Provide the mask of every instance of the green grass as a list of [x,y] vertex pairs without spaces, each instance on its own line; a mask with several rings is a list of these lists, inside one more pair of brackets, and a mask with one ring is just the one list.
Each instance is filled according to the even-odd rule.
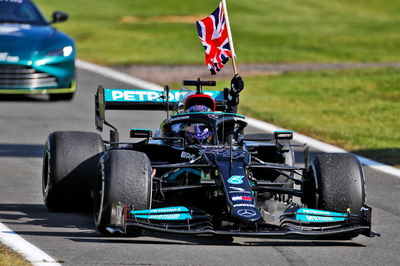
[[400,112],[400,69],[370,69],[368,70],[343,70],[296,73],[285,74],[276,76],[265,76],[246,78],[246,87],[241,97],[240,112],[281,126],[295,131],[345,148],[356,153],[394,165],[400,166],[400,124],[399,120]]
[[[344,70],[287,74],[276,76],[245,77],[246,88],[241,99],[240,110],[246,114],[340,146],[357,153],[393,165],[400,166],[400,124],[397,119],[400,114],[400,72],[395,69],[373,69],[369,70]],[[283,1],[263,0],[242,1],[228,0],[232,29],[239,63],[286,62],[345,62],[400,61],[400,0],[333,0],[329,1],[311,0],[287,0]],[[70,21],[55,25],[73,36],[77,43],[79,58],[102,64],[203,64],[204,51],[197,37],[194,17],[192,23],[166,22],[164,16],[180,16],[187,19],[199,14],[206,16],[217,6],[218,0],[209,1],[179,0],[120,0],[116,1],[96,0],[62,0],[54,1],[36,0],[48,18],[53,10],[62,10],[70,13]]]
[[[292,62],[373,61],[400,61],[400,15],[400,0],[333,0],[329,1],[311,0],[287,0],[283,1],[265,0],[239,1],[231,0],[228,3],[236,51],[240,62]],[[204,52],[197,36],[193,18],[193,23],[164,22],[159,16],[192,16],[198,14],[208,15],[216,8],[218,0],[207,1],[181,0],[133,0],[120,0],[116,1],[100,0],[60,0],[56,1],[36,0],[48,18],[53,10],[62,10],[70,13],[70,21],[56,25],[74,37],[78,45],[78,57],[101,64],[129,64],[133,63],[154,64],[203,64]],[[136,22],[124,23],[119,20],[127,16],[139,18]]]
[[22,256],[16,253],[7,247],[1,244],[0,245],[0,266],[7,266],[12,265],[25,266],[32,265],[26,261]]

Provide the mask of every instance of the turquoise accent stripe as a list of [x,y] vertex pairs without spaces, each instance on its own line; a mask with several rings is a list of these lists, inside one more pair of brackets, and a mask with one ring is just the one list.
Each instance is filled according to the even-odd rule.
[[187,115],[196,114],[209,114],[222,115],[237,116],[235,117],[245,118],[245,116],[243,115],[231,113],[219,112],[191,112],[189,113],[185,113],[175,114],[171,116],[171,118],[176,117]]
[[189,212],[188,208],[182,206],[178,206],[176,207],[169,207],[154,209],[131,211],[130,213],[134,215],[134,217],[139,218],[145,219],[162,220],[181,220],[192,219],[192,217],[189,213]]
[[185,214],[187,213],[182,214],[176,213],[178,214],[163,214],[145,215],[135,215],[136,218],[148,219],[155,220],[183,220],[192,219],[192,216],[189,214]]
[[293,133],[293,131],[291,130],[280,130],[276,131],[273,132],[277,133]]
[[296,212],[296,216],[295,219],[300,221],[309,222],[335,222],[346,221],[348,218],[348,214],[344,213],[333,212],[321,210],[311,209],[305,208],[301,208]]
[[[159,91],[151,90],[146,90],[124,89],[104,89],[105,97],[105,102],[125,102],[129,103],[152,102],[165,102],[161,97],[163,96],[163,92]],[[188,93],[187,91],[177,90],[171,90],[169,93],[169,102],[173,103],[178,102]],[[223,91],[203,91],[203,93],[208,95],[212,97],[217,101],[224,101],[224,95]]]
[[189,212],[189,210],[185,207],[181,206],[178,206],[174,207],[167,207],[163,208],[151,209],[143,210],[131,211],[132,214],[159,214],[172,213],[185,212]]

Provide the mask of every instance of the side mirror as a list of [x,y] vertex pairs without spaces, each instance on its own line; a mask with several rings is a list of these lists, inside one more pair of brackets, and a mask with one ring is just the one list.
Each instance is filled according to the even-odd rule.
[[53,11],[52,17],[52,21],[49,23],[54,23],[66,21],[68,18],[68,14],[64,12],[59,11],[55,11],[54,13]]

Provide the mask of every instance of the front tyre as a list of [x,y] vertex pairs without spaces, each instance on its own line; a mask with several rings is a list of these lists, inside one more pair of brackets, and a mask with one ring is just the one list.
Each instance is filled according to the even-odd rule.
[[[96,227],[99,232],[106,236],[112,235],[107,231],[107,226],[110,225],[111,217],[111,209],[113,203],[119,202],[133,206],[135,210],[147,209],[151,208],[151,197],[152,189],[151,170],[152,170],[150,162],[146,154],[140,152],[129,150],[110,150],[101,157],[98,168],[97,176],[94,183],[94,218]],[[133,229],[126,233],[131,236],[137,236],[141,234],[141,230],[137,229]]]
[[330,153],[318,155],[311,163],[308,173],[308,179],[305,188],[306,196],[304,200],[308,207],[337,212],[347,212],[349,209],[352,214],[360,215],[362,206],[365,202],[365,181],[363,169],[359,161],[354,155],[347,153]]

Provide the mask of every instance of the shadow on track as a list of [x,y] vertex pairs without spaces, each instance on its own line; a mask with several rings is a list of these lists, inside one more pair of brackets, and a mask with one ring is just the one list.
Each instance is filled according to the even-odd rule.
[[178,235],[150,232],[145,232],[142,236],[137,238],[115,237],[104,237],[97,233],[94,226],[91,212],[70,213],[52,212],[48,211],[44,205],[38,204],[0,204],[0,220],[6,224],[16,228],[21,225],[33,226],[39,226],[31,231],[24,229],[14,231],[22,236],[26,235],[31,236],[40,236],[66,238],[75,242],[88,243],[133,244],[164,245],[194,245],[217,246],[320,246],[338,246],[362,247],[364,246],[353,241],[323,240],[285,239],[266,239],[257,238],[249,240],[249,238],[232,238],[228,236],[200,236]]
[[[244,242],[239,236],[234,239],[230,237],[208,236],[185,236],[146,232],[144,235],[138,238],[103,238],[105,237],[88,239],[82,238],[75,238],[69,239],[77,242],[121,244],[138,244],[161,245],[192,245],[215,246],[295,246],[333,246],[363,247],[365,246],[354,241],[326,240],[318,240],[312,239],[308,240],[302,239],[266,239],[256,238],[250,242],[247,237]],[[155,239],[148,240],[148,237],[151,237]]]
[[[65,232],[65,228],[76,228],[80,230],[90,230],[93,232],[89,235],[96,235],[93,224],[92,218],[92,214],[88,212],[69,213],[55,212],[51,212],[46,208],[44,204],[0,204],[0,220],[4,223],[10,225],[31,225],[40,226],[43,231],[18,231],[16,232],[22,235],[57,235],[66,237],[88,236],[88,232]],[[58,228],[59,232],[54,232],[54,228]]]
[[48,96],[46,95],[0,95],[0,102],[50,102]]
[[43,145],[41,144],[8,144],[0,143],[0,157],[20,157],[29,158],[27,157],[41,158],[43,155]]

